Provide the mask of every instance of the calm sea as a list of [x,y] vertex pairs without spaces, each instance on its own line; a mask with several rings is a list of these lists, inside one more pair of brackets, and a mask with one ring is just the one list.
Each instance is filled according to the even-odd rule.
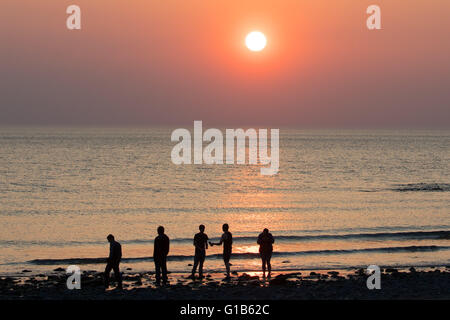
[[[28,268],[36,273],[77,263],[82,269],[101,270],[108,251],[107,235],[112,232],[123,247],[123,267],[138,270],[152,270],[153,239],[158,225],[164,225],[171,240],[169,268],[173,273],[189,271],[193,253],[192,239],[200,224],[205,224],[208,237],[217,239],[221,234],[221,224],[228,223],[234,238],[232,264],[233,270],[255,270],[260,267],[256,238],[263,228],[269,228],[275,238],[273,270],[366,267],[371,264],[383,266],[433,266],[450,264],[450,131],[308,131],[280,129],[280,172],[274,176],[262,176],[258,166],[236,165],[191,165],[177,166],[171,163],[170,153],[174,144],[170,140],[171,128],[134,129],[14,128],[0,128],[0,274],[16,273]],[[205,268],[209,271],[224,270],[219,247],[209,249]]]

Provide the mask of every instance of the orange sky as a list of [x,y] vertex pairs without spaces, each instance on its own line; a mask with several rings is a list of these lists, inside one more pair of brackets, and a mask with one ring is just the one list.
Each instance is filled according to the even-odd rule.
[[[450,4],[449,0],[400,0],[378,1],[354,0],[288,0],[271,1],[263,0],[223,1],[191,0],[187,1],[95,0],[68,1],[64,0],[3,0],[0,13],[0,65],[1,75],[0,98],[1,124],[175,124],[203,120],[205,124],[240,124],[294,125],[306,127],[450,127],[450,63],[449,20]],[[259,30],[267,34],[268,47],[260,53],[251,52],[244,47],[245,34],[253,30]],[[76,4],[82,8],[82,31],[70,31],[65,28],[66,6]],[[377,3],[382,9],[382,31],[369,31],[366,27],[366,7]]]

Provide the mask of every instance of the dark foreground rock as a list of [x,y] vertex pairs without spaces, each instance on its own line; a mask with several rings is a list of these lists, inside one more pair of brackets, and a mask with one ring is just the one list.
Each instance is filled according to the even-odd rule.
[[393,271],[388,269],[381,275],[381,290],[369,290],[366,285],[367,276],[358,270],[344,277],[337,272],[322,273],[316,272],[312,276],[302,277],[300,272],[280,274],[270,279],[266,279],[244,274],[226,281],[221,281],[215,277],[208,277],[202,280],[187,280],[181,276],[171,276],[171,285],[160,287],[154,286],[154,273],[144,273],[124,274],[124,290],[104,290],[102,275],[96,272],[83,272],[80,290],[68,290],[66,286],[67,276],[60,273],[48,275],[44,277],[0,277],[0,299],[22,299],[26,300],[47,299],[53,300],[72,299],[104,300],[109,299],[167,299],[176,300],[191,299],[206,300],[211,299],[270,300],[279,299],[290,300],[313,299],[450,299],[450,272],[445,268],[429,271]]

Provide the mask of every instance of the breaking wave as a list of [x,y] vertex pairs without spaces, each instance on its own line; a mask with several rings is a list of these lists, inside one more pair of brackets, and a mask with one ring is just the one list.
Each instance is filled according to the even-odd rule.
[[450,191],[450,184],[442,183],[415,183],[411,184],[407,184],[397,185],[393,188],[392,189],[393,191],[402,192],[414,192],[412,191],[421,192],[441,192]]
[[[364,253],[368,252],[379,253],[414,252],[426,252],[446,250],[450,250],[450,246],[433,246],[417,246],[368,248],[344,250],[314,250],[290,252],[274,252],[272,256],[276,257],[297,256],[306,255],[322,255],[345,254]],[[88,264],[100,264],[106,262],[106,258],[70,258],[66,259],[36,259],[27,262],[36,265],[64,265],[77,264],[81,265]],[[259,258],[259,253],[236,253],[231,255],[233,259],[254,259]],[[191,255],[168,255],[168,261],[192,261],[195,257]],[[129,258],[123,258],[121,262],[130,262],[153,261],[153,257],[133,257]],[[207,255],[207,259],[221,259],[223,255],[219,254]]]

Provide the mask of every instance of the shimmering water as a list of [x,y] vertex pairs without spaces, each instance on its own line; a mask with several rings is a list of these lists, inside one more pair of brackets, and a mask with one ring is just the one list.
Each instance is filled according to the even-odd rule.
[[[171,271],[189,271],[193,252],[192,239],[200,223],[206,224],[206,232],[212,239],[221,236],[221,224],[228,223],[234,238],[232,269],[253,270],[259,268],[256,239],[263,228],[268,227],[276,239],[273,269],[345,268],[370,265],[444,265],[450,263],[450,131],[308,131],[280,129],[280,172],[274,176],[262,176],[258,166],[236,165],[193,165],[177,166],[171,163],[170,152],[174,144],[170,140],[171,128],[128,129],[20,128],[0,128],[0,273],[14,273],[26,268],[37,272],[78,263],[82,269],[101,269],[103,259],[108,253],[107,234],[112,233],[123,246],[123,267],[132,267],[135,271],[152,269],[152,241],[159,225],[163,225],[172,240],[169,265]],[[215,247],[208,249],[207,270],[222,270],[221,248]]]

